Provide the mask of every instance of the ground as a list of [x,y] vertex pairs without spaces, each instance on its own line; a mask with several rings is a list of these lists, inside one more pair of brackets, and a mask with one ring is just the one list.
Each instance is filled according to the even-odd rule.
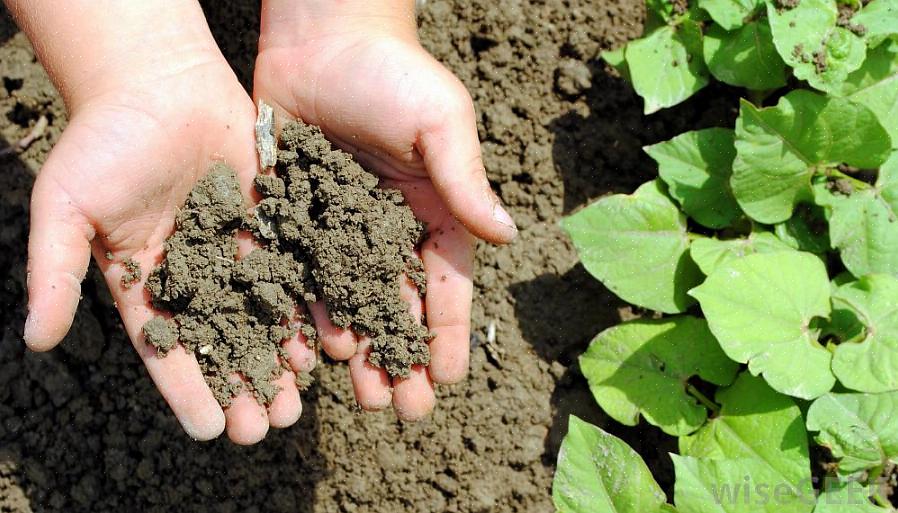
[[[576,367],[576,357],[598,331],[634,314],[587,274],[558,224],[560,217],[607,193],[631,191],[656,172],[640,148],[694,127],[732,124],[734,103],[717,101],[726,94],[713,86],[677,109],[644,118],[640,99],[600,61],[599,54],[641,34],[642,0],[430,0],[421,17],[421,42],[466,83],[474,97],[488,176],[522,230],[517,241],[507,247],[478,247],[470,378],[460,385],[439,388],[437,409],[429,419],[415,424],[400,423],[392,412],[365,414],[355,406],[345,364],[324,363],[317,372],[318,383],[304,394],[304,417],[294,428],[272,432],[262,444],[244,449],[222,439],[200,445],[183,434],[131,349],[98,272],[91,272],[73,329],[61,348],[45,355],[26,353],[21,339],[25,310],[25,257],[29,192],[33,177],[66,123],[63,105],[30,50],[29,44],[0,9],[0,153],[26,135],[43,115],[49,123],[45,134],[20,155],[0,159],[0,512],[57,511],[197,511],[384,512],[388,511],[509,512],[551,512],[550,489],[555,457],[571,411],[622,436],[643,454],[663,485],[669,489],[671,441],[652,428],[626,431],[601,414]],[[246,87],[250,87],[258,21],[257,2],[204,2],[216,38]]]

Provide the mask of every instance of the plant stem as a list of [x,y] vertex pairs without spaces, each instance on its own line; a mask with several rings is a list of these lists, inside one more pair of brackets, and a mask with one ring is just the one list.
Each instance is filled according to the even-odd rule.
[[720,406],[712,401],[694,386],[687,382],[685,385],[686,391],[696,399],[703,405],[714,413],[719,413]]

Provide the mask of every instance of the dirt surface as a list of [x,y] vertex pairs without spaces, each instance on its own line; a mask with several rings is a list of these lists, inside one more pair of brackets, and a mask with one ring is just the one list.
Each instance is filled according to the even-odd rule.
[[[0,512],[54,511],[381,512],[388,511],[551,512],[550,490],[554,459],[571,411],[622,436],[642,453],[664,486],[672,483],[668,453],[676,446],[654,428],[622,429],[601,414],[576,367],[576,357],[599,330],[633,314],[577,265],[575,252],[556,224],[561,216],[606,193],[631,191],[656,172],[640,148],[693,127],[732,125],[736,103],[716,100],[725,90],[710,86],[679,108],[646,118],[630,86],[607,71],[597,53],[639,35],[643,9],[641,0],[455,0],[430,0],[421,18],[421,38],[426,47],[458,74],[474,95],[488,176],[521,228],[520,239],[509,247],[480,246],[477,259],[472,360],[469,379],[461,385],[438,388],[439,403],[432,417],[415,425],[398,422],[393,413],[361,414],[355,405],[345,364],[321,365],[316,383],[303,394],[304,416],[294,428],[273,432],[258,447],[235,447],[224,439],[201,445],[187,439],[153,387],[125,335],[98,273],[91,271],[73,329],[61,348],[47,354],[26,354],[20,335],[25,315],[25,246],[31,177],[66,124],[62,105],[23,37],[0,15],[0,149],[16,144],[44,114],[50,122],[45,134],[21,154],[0,161],[0,321]],[[215,35],[244,84],[249,86],[257,34],[258,3],[234,1],[205,2]]]

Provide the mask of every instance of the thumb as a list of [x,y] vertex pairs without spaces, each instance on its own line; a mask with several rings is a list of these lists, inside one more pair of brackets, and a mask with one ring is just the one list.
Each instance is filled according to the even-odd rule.
[[474,106],[467,92],[459,85],[461,92],[452,96],[455,100],[453,105],[443,105],[442,112],[427,124],[420,134],[417,147],[423,158],[432,182],[453,215],[475,236],[494,243],[509,243],[517,236],[517,229],[513,220],[501,204],[499,199],[490,187],[482,160],[476,126]]
[[36,351],[46,351],[52,349],[64,338],[72,323],[81,294],[81,282],[85,276],[90,258],[90,241],[94,235],[93,227],[71,199],[55,177],[65,176],[67,170],[58,168],[65,165],[66,158],[55,150],[49,157],[33,187],[31,202],[31,217],[28,247],[28,313],[24,330],[25,341],[29,348]]

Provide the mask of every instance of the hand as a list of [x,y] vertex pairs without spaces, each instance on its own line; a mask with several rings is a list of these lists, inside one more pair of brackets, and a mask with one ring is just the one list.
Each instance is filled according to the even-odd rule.
[[318,0],[268,0],[263,3],[262,33],[255,71],[254,96],[272,105],[284,117],[298,117],[321,128],[332,142],[355,155],[366,168],[380,174],[383,186],[401,189],[418,218],[427,225],[429,236],[421,249],[428,284],[424,304],[408,286],[403,289],[414,313],[425,309],[428,326],[436,336],[430,344],[432,362],[428,368],[413,368],[410,378],[390,380],[384,371],[367,364],[368,341],[329,325],[323,306],[315,305],[312,310],[324,350],[335,359],[347,359],[357,401],[366,410],[380,410],[392,404],[400,418],[414,420],[429,414],[435,402],[432,382],[449,385],[464,379],[468,366],[474,235],[496,243],[510,242],[517,233],[513,222],[489,187],[481,158],[472,100],[461,83],[422,48],[416,38],[412,0],[353,0],[342,3]]
[[[301,403],[292,372],[285,373],[278,383],[284,388],[267,410],[246,392],[223,412],[205,382],[195,358],[180,346],[161,359],[145,341],[140,329],[154,314],[142,281],[127,289],[121,284],[122,260],[129,256],[141,265],[144,278],[161,259],[163,241],[173,230],[175,214],[196,182],[215,160],[223,160],[236,169],[246,193],[257,169],[252,129],[255,117],[255,107],[206,31],[207,38],[190,35],[188,43],[160,47],[146,41],[133,41],[135,48],[123,48],[128,57],[111,74],[85,73],[90,82],[55,76],[68,104],[71,121],[38,175],[32,195],[28,274],[29,310],[24,336],[30,348],[40,351],[52,349],[65,335],[73,319],[91,252],[104,274],[129,335],[155,383],[190,436],[202,440],[214,438],[225,429],[236,443],[253,443],[262,439],[269,428],[291,425],[300,417]],[[310,371],[316,356],[296,339],[287,342],[295,370]],[[205,27],[201,12],[191,12],[184,19]],[[140,55],[141,48],[150,48],[150,55]]]

